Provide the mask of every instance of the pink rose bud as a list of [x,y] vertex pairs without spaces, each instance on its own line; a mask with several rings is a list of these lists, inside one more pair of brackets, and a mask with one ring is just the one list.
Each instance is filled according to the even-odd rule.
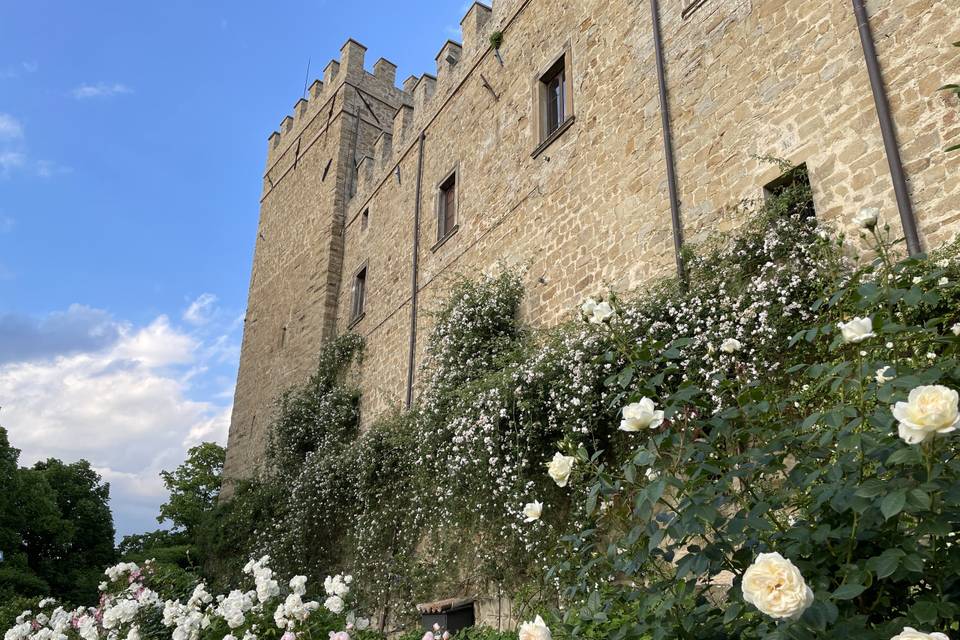
[[296,640],[296,634],[293,632],[288,630],[282,635],[281,640]]

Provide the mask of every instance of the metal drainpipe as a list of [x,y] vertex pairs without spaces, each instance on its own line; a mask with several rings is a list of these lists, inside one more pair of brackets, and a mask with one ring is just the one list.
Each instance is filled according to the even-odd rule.
[[406,400],[405,406],[408,410],[412,406],[413,392],[417,322],[418,290],[419,234],[421,203],[422,177],[424,150],[425,130],[419,135],[417,173],[415,189],[414,223],[413,232],[413,257],[411,278],[412,282],[410,330]]
[[670,121],[660,24],[658,0],[650,0],[655,54],[657,73],[666,169],[671,211],[672,226],[677,272],[678,277],[682,283],[686,283],[686,274],[682,254],[682,246],[683,242],[679,199],[674,160],[674,153]]
[[902,225],[909,253],[913,255],[921,253],[922,249],[897,142],[896,133],[879,65],[873,36],[863,0],[852,0],[855,15],[880,126]]

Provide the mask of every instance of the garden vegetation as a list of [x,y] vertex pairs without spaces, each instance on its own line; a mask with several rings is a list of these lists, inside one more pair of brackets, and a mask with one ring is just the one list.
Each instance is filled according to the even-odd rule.
[[[541,332],[520,323],[521,275],[514,271],[457,283],[435,319],[417,405],[361,429],[355,366],[364,357],[362,340],[349,334],[326,346],[315,375],[280,398],[265,465],[255,480],[239,484],[230,502],[201,504],[191,537],[202,551],[204,582],[189,585],[160,580],[153,562],[112,566],[98,607],[73,609],[48,601],[21,616],[4,640],[137,640],[145,636],[177,640],[342,640],[414,632],[414,603],[454,595],[506,595],[513,603],[521,640],[568,638],[654,639],[817,638],[928,640],[957,634],[960,617],[960,552],[954,538],[960,515],[960,463],[955,431],[960,424],[960,265],[957,242],[931,255],[899,259],[900,244],[873,209],[856,217],[860,237],[848,242],[810,216],[809,184],[800,179],[766,201],[743,203],[738,232],[717,237],[686,258],[689,281],[667,280],[639,294],[608,294],[585,301],[572,322]],[[470,638],[497,637],[497,632],[476,630]]]

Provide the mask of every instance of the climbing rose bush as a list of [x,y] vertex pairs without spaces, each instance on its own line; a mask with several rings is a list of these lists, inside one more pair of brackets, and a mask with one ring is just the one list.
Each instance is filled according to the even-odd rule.
[[[872,258],[850,259],[836,252],[810,271],[803,287],[779,302],[792,316],[758,332],[731,331],[744,317],[735,310],[754,306],[748,299],[705,313],[709,323],[690,317],[688,297],[716,300],[697,287],[664,308],[677,310],[671,332],[654,330],[659,321],[636,311],[628,300],[615,303],[613,320],[597,329],[605,334],[609,350],[598,357],[615,365],[606,380],[610,398],[620,406],[623,426],[615,441],[590,434],[557,443],[563,453],[575,458],[564,490],[580,502],[578,530],[567,530],[547,579],[558,591],[557,603],[541,607],[555,637],[667,638],[859,638],[875,640],[943,640],[960,629],[960,552],[954,539],[960,517],[960,465],[956,432],[960,419],[960,339],[953,330],[960,317],[960,271],[956,243],[931,256],[896,259],[889,228],[864,215]],[[784,248],[761,262],[767,275],[795,269],[811,251]],[[811,227],[808,246],[837,247]],[[657,428],[638,428],[651,420],[654,405],[664,412]],[[752,276],[744,274],[756,291],[769,290]],[[712,336],[735,333],[738,345]],[[739,290],[736,277],[723,290]]]

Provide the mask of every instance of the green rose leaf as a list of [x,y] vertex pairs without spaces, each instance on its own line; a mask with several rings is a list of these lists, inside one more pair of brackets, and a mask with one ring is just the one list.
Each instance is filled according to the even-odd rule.
[[853,584],[846,584],[841,586],[833,592],[833,598],[839,600],[847,600],[852,599],[860,595],[866,589],[866,585],[851,583]]
[[880,507],[882,513],[886,519],[889,519],[902,511],[906,503],[906,493],[903,489],[886,495],[881,502]]

